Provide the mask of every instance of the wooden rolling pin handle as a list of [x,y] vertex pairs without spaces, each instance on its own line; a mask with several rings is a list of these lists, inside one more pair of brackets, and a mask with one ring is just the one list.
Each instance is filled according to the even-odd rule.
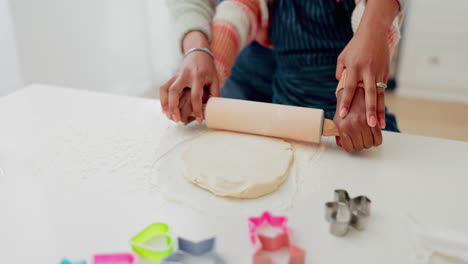
[[324,119],[324,121],[322,131],[322,135],[325,136],[339,136],[339,132],[333,120],[328,119]]

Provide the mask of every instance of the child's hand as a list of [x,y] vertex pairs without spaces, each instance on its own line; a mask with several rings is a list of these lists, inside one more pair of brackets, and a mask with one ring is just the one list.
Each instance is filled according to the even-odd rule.
[[[366,106],[364,89],[358,88],[355,92],[348,114],[345,118],[340,117],[338,110],[342,106],[338,103],[336,113],[334,117],[334,121],[340,133],[340,137],[336,137],[336,143],[348,152],[356,152],[376,146],[382,145],[382,134],[379,126],[371,127],[367,124],[366,115]],[[343,95],[343,91],[338,92],[338,102],[341,102],[341,98]]]
[[[202,99],[204,91],[204,86],[209,87],[209,96],[219,96],[220,92],[218,77],[213,58],[208,53],[201,51],[195,51],[186,56],[182,62],[176,74],[168,81],[160,87],[160,98],[162,110],[168,118],[176,122],[182,121],[181,113],[179,109],[180,105],[180,99],[185,98],[182,94],[184,88],[190,88],[190,102],[195,117],[200,124],[203,120]],[[184,38],[184,43],[191,43],[192,46],[201,47],[208,47],[208,42],[202,33],[198,32],[191,32]],[[191,47],[189,44],[187,47]]]
[[193,110],[191,100],[191,93],[190,89],[187,88],[183,90],[179,100],[179,110],[181,115],[181,119],[180,121],[186,125],[190,123],[196,119],[193,115],[192,117]]

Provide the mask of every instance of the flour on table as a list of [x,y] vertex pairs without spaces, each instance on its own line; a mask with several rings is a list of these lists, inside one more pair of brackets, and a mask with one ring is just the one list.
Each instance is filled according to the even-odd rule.
[[[218,217],[229,217],[242,215],[247,216],[256,215],[260,211],[268,210],[285,213],[293,207],[293,202],[302,191],[310,193],[320,186],[314,186],[313,189],[301,190],[300,186],[305,176],[313,178],[313,170],[325,149],[324,145],[295,142],[288,142],[293,146],[294,158],[289,171],[289,175],[281,186],[275,191],[267,195],[254,199],[234,199],[216,196],[188,181],[184,178],[181,160],[181,155],[193,141],[202,136],[213,131],[203,126],[183,127],[176,125],[168,125],[160,139],[161,145],[157,150],[158,156],[153,162],[151,175],[148,180],[152,194],[164,198],[169,203],[175,206],[184,206],[200,213]],[[218,210],[221,208],[229,208],[229,210]]]
[[292,145],[280,139],[246,134],[222,131],[216,131],[207,133],[195,139],[181,155],[181,159],[185,178],[197,185],[219,196],[235,198],[256,198],[270,193],[276,190],[287,179],[289,168],[293,159]]

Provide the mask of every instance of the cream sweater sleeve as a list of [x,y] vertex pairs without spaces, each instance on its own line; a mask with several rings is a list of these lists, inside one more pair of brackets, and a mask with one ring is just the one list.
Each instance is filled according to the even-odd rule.
[[168,7],[174,24],[174,28],[177,40],[180,46],[180,50],[183,54],[183,47],[182,42],[186,34],[195,30],[203,32],[210,42],[211,36],[210,26],[215,12],[216,0],[165,0]]

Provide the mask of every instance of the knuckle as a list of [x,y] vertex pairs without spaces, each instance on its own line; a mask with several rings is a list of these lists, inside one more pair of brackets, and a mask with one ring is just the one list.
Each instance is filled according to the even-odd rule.
[[353,127],[352,123],[350,122],[346,122],[342,124],[341,127],[343,132],[348,133],[352,131]]
[[366,85],[365,87],[366,93],[368,93],[370,95],[375,96],[376,94],[376,89],[375,84],[370,84],[372,85]]
[[345,95],[344,93],[343,99],[342,97],[341,102],[342,106],[349,107],[350,103],[351,105],[351,100],[346,93]]
[[373,59],[371,58],[367,58],[365,59],[361,59],[359,62],[359,63],[362,67],[371,66],[373,65]]
[[173,85],[169,87],[169,93],[176,93],[177,91],[177,87]]
[[353,88],[355,88],[355,84],[354,84],[350,82],[346,82],[344,86],[345,90],[355,89]]
[[363,116],[356,116],[358,117],[354,117],[350,118],[350,122],[351,128],[356,129],[360,129],[361,125],[366,122],[366,118]]
[[357,120],[357,124],[361,126],[367,126],[367,118],[364,116],[360,116]]
[[202,93],[202,90],[200,89],[192,89],[191,94],[192,94],[192,98],[197,98],[201,97]]
[[376,105],[375,104],[371,104],[367,107],[367,111],[370,112],[376,112],[377,108],[376,110]]
[[204,70],[201,70],[197,71],[194,75],[194,77],[197,79],[201,79],[205,78],[205,77],[207,74],[208,73]]

